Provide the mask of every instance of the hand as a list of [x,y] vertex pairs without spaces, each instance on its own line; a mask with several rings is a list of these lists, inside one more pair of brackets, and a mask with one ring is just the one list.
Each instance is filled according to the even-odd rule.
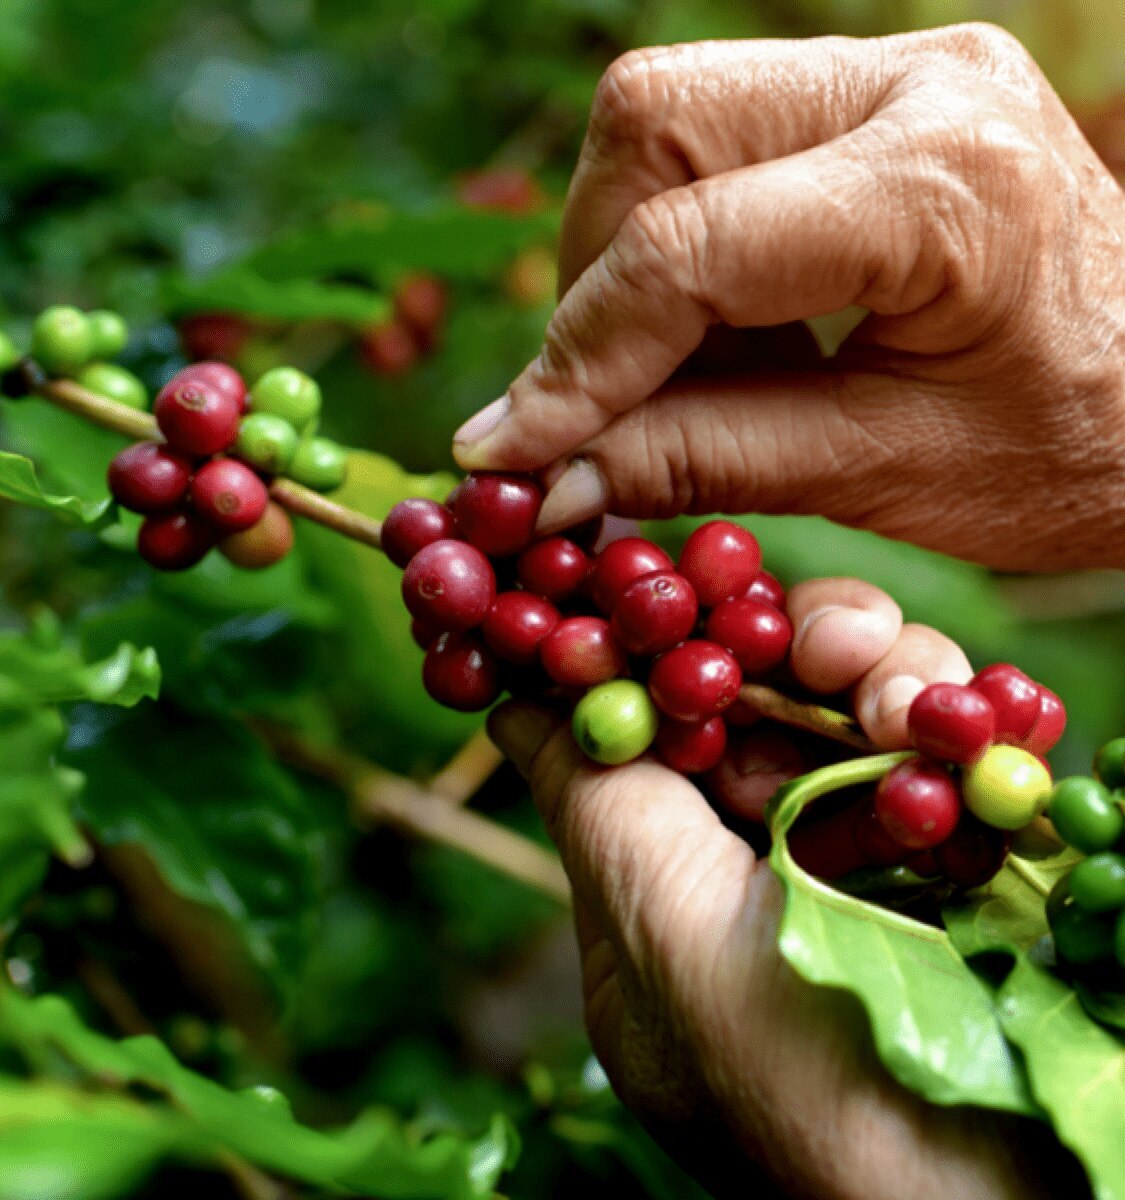
[[[862,1017],[850,1000],[804,984],[779,956],[775,942],[781,897],[777,880],[743,840],[726,828],[690,781],[646,759],[617,769],[597,769],[579,753],[562,719],[530,704],[512,701],[493,712],[489,731],[527,779],[572,883],[582,963],[587,1025],[597,1054],[620,1097],[711,1186],[734,1182],[731,1194],[748,1195],[746,1155],[764,1163],[790,1194],[830,1198],[996,1200],[1037,1195],[1083,1194],[1083,1184],[1059,1191],[1020,1151],[1022,1123],[974,1110],[936,1109],[897,1086],[877,1064]],[[898,607],[883,592],[855,580],[818,580],[793,588],[788,608],[796,630],[792,667],[800,681],[822,692],[849,689],[866,732],[882,748],[906,745],[905,708],[923,681],[968,681],[972,669],[958,646],[928,627],[903,625]],[[761,762],[747,794],[771,792],[785,772]],[[1051,1141],[1036,1126],[1035,1135],[1044,1152]]]
[[[988,26],[972,25],[874,40],[718,42],[630,52],[602,80],[566,206],[561,249],[562,298],[540,354],[499,400],[459,430],[454,452],[463,467],[548,471],[543,528],[556,529],[602,510],[645,517],[717,511],[810,511],[1005,569],[1125,566],[1125,200],[1027,54],[1012,37]],[[835,358],[822,361],[800,320],[852,306],[871,310]],[[716,340],[728,371],[714,377]]]

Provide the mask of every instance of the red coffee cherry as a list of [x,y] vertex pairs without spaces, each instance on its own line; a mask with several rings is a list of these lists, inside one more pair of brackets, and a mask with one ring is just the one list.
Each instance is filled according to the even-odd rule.
[[[866,806],[862,802],[824,816],[814,813],[810,819],[801,819],[791,830],[788,837],[789,851],[797,865],[808,873],[825,880],[832,880],[870,863],[859,851],[854,834],[857,823],[862,823]],[[899,847],[897,851],[899,862],[907,852]]]
[[382,550],[395,565],[405,568],[417,552],[427,545],[439,540],[454,538],[457,525],[451,511],[435,501],[423,498],[408,498],[395,505],[387,515],[382,528]]
[[217,359],[232,361],[239,355],[252,334],[253,328],[250,322],[235,314],[216,312],[204,312],[185,317],[179,322],[179,334],[185,350],[189,358],[206,360]]
[[859,815],[853,828],[853,842],[865,865],[889,867],[902,864],[911,852],[889,833],[877,816],[873,798],[861,805]]
[[206,463],[196,472],[191,485],[191,501],[197,513],[216,528],[230,534],[247,530],[256,525],[266,511],[269,501],[268,490],[260,478],[246,465],[234,459],[217,459]]
[[947,770],[937,764],[920,758],[901,763],[884,777],[876,793],[875,812],[881,824],[895,841],[910,850],[924,850],[937,846],[952,834],[961,815],[962,803],[959,789]]
[[684,774],[699,774],[713,769],[722,759],[727,743],[727,726],[722,717],[713,717],[706,721],[695,723],[685,723],[666,718],[662,718],[655,741],[655,749],[660,760],[672,769]]
[[454,539],[442,539],[423,547],[409,562],[402,578],[402,593],[405,604],[413,616],[443,630],[465,630],[480,624],[488,614],[496,593],[495,575],[487,558],[475,547]]
[[389,377],[399,376],[409,370],[419,358],[419,347],[414,333],[401,321],[393,320],[366,327],[361,334],[359,346],[362,361],[372,374]]
[[166,571],[180,571],[195,565],[202,560],[214,544],[214,533],[208,525],[192,513],[177,512],[147,517],[140,527],[138,538],[138,553],[153,567]]
[[111,462],[108,472],[109,489],[118,503],[130,511],[147,514],[171,510],[181,504],[190,484],[193,464],[190,459],[160,443],[146,442],[132,445],[119,452]]
[[1014,836],[1011,831],[997,829],[981,822],[968,811],[964,811],[958,824],[951,836],[933,850],[940,872],[951,882],[961,887],[968,888],[981,886],[996,875],[1005,861]]
[[445,632],[427,650],[423,666],[423,683],[430,696],[446,707],[463,712],[476,712],[487,708],[498,698],[500,691],[498,665],[493,655],[472,636],[454,632]]
[[448,294],[444,283],[436,276],[426,273],[417,273],[403,277],[395,287],[393,299],[396,316],[412,332],[424,349],[431,349],[445,317],[448,301]]
[[674,569],[671,558],[659,547],[646,539],[635,537],[626,537],[611,543],[595,556],[589,579],[590,592],[597,607],[607,614],[611,613],[625,590],[640,577],[656,572]]
[[225,537],[218,545],[219,552],[234,565],[244,569],[255,570],[264,569],[284,559],[292,549],[294,538],[294,529],[288,514],[281,506],[271,502],[260,520],[248,530]]
[[787,616],[773,605],[764,601],[744,597],[724,601],[716,606],[706,620],[707,637],[730,651],[746,675],[762,675],[772,670],[786,659],[793,637],[793,628]]
[[489,472],[473,473],[459,486],[454,502],[454,512],[461,536],[491,557],[504,557],[518,553],[527,547],[532,540],[543,497],[538,485],[530,476]]
[[550,602],[529,592],[511,591],[498,594],[480,632],[488,646],[503,660],[518,665],[529,666],[538,661],[540,643],[559,623],[559,612]]
[[996,715],[990,701],[975,689],[952,683],[941,682],[929,685],[914,700],[909,709],[907,723],[911,743],[918,751],[935,759],[969,765],[976,761],[994,740],[996,729]]
[[1036,755],[1041,757],[1051,750],[1061,738],[1066,728],[1067,716],[1065,706],[1057,694],[1042,685],[1039,685],[1040,712],[1031,730],[1022,744],[1023,748]]
[[578,616],[562,619],[540,644],[540,658],[544,669],[553,681],[566,687],[589,688],[616,678],[624,672],[626,665],[625,654],[612,635],[609,623],[600,617]]
[[996,722],[995,741],[1019,746],[1031,732],[1040,714],[1039,686],[1012,664],[998,663],[985,667],[972,678],[969,686],[983,695],[990,701],[995,712]]
[[745,598],[761,600],[772,605],[780,610],[785,611],[786,605],[786,593],[779,581],[767,571],[760,569],[745,594]]
[[706,523],[695,530],[687,540],[680,555],[679,570],[691,583],[703,608],[713,607],[724,600],[744,595],[757,576],[761,563],[761,552],[757,539],[748,531],[730,521],[717,520]]
[[241,406],[232,396],[200,378],[191,376],[189,368],[174,377],[158,394],[153,410],[162,433],[174,449],[198,457],[207,457],[230,448],[238,435]]
[[703,721],[722,712],[736,700],[742,681],[741,672],[735,659],[726,649],[711,641],[697,639],[686,642],[664,654],[656,660],[649,677],[649,690],[658,708],[667,715],[681,721]]
[[240,373],[225,362],[207,361],[193,363],[179,372],[175,377],[183,383],[199,382],[216,390],[236,401],[242,414],[247,411],[247,387]]
[[692,634],[698,615],[698,604],[691,584],[675,571],[667,570],[644,576],[633,583],[622,593],[612,612],[611,628],[617,640],[628,653],[640,656],[652,656],[672,648]]
[[519,582],[527,591],[536,593],[556,604],[566,601],[578,592],[586,580],[590,565],[589,557],[574,541],[562,536],[554,536],[532,544],[522,552],[517,562],[516,571]]

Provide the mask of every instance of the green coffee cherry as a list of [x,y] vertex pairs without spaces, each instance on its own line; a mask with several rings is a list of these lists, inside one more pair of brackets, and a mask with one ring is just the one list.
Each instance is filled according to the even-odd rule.
[[84,367],[75,378],[78,383],[89,390],[138,410],[147,410],[149,406],[149,395],[142,381],[127,370],[114,364],[98,362]]
[[1106,787],[1112,789],[1125,787],[1125,737],[1119,737],[1105,744],[1097,753],[1094,763],[1095,773]]
[[302,372],[292,367],[277,367],[265,373],[252,388],[249,399],[251,412],[268,413],[286,419],[300,434],[318,416],[321,406],[321,392],[317,383]]
[[637,758],[650,746],[657,734],[658,714],[646,688],[638,682],[627,680],[615,680],[593,688],[578,703],[573,713],[572,728],[576,742],[588,757],[604,765],[619,765]]
[[234,453],[248,463],[271,474],[280,474],[286,471],[298,446],[298,435],[292,425],[281,417],[266,413],[253,413],[241,420],[239,432],[234,448]]
[[20,351],[10,337],[0,330],[0,372],[7,371],[18,363],[21,357]]
[[984,823],[1000,829],[1017,830],[1026,827],[1045,806],[1051,793],[1051,777],[1046,768],[1031,754],[1016,747],[1005,745],[993,745],[963,775],[963,792],[966,805],[973,814]]
[[331,491],[342,485],[346,476],[347,454],[343,447],[325,437],[302,438],[288,467],[288,475],[297,482],[317,491]]
[[1102,852],[1083,859],[1071,870],[1071,893],[1080,907],[1089,912],[1098,913],[1113,911],[1125,906],[1125,857],[1111,852]]
[[1071,877],[1067,875],[1058,881],[1048,898],[1046,909],[1058,956],[1073,965],[1088,965],[1112,956],[1115,949],[1115,921],[1104,916],[1087,912],[1079,906],[1071,892]]
[[115,359],[124,350],[128,340],[128,328],[123,318],[117,313],[106,310],[96,310],[87,314],[92,336],[92,357],[99,359]]
[[1105,785],[1092,778],[1084,776],[1073,776],[1062,780],[1054,787],[1048,809],[1048,814],[1060,837],[1068,844],[1089,855],[1110,849],[1125,831],[1125,815],[1114,801]]
[[32,325],[31,356],[50,374],[72,374],[88,363],[93,357],[93,333],[88,317],[78,309],[70,306],[54,306],[41,313]]

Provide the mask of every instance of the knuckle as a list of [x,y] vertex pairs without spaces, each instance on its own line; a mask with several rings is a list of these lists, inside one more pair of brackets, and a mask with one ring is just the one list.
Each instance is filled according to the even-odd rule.
[[595,135],[608,140],[636,140],[645,136],[650,130],[656,114],[658,103],[656,80],[656,52],[646,49],[635,49],[627,52],[612,62],[601,77],[594,94],[590,125]]
[[701,293],[700,281],[703,271],[704,244],[702,215],[699,203],[690,187],[683,187],[657,194],[634,207],[624,221],[611,247],[610,269],[627,282],[646,290],[654,286],[675,287],[678,291],[696,296]]
[[1001,26],[985,21],[976,21],[955,27],[950,31],[955,43],[963,47],[969,57],[988,66],[1003,64],[1025,64],[1031,60],[1029,54],[1017,38]]

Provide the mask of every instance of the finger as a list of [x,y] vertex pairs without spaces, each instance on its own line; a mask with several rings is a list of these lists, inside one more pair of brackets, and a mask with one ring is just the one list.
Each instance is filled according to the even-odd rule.
[[560,242],[560,285],[563,291],[602,253],[629,212],[640,203],[668,189],[743,166],[793,154],[845,134],[868,118],[885,92],[884,53],[877,42],[837,38],[799,40],[712,41],[630,51],[610,65],[595,92],[589,126],[567,198]]
[[909,745],[906,721],[910,703],[925,686],[935,682],[967,683],[974,673],[962,649],[946,636],[928,627],[916,624],[906,624],[902,629],[891,650],[859,683],[855,692],[855,710],[867,734],[879,747],[890,750],[904,748]]
[[795,586],[787,597],[787,610],[795,631],[791,654],[791,667],[797,679],[812,690],[823,693],[833,693],[852,687],[887,655],[894,645],[902,627],[902,611],[892,598],[880,589],[859,579],[829,578],[808,581]]
[[707,774],[707,784],[716,801],[731,815],[744,820],[762,823],[766,805],[779,786],[809,770],[814,763],[803,747],[791,736],[774,728],[755,728],[746,732],[732,732],[722,761]]
[[465,424],[455,437],[454,453],[462,467],[536,470],[573,449],[654,393],[699,345],[709,326],[721,322],[737,327],[777,325],[858,304],[876,311],[903,313],[930,301],[943,288],[942,241],[920,237],[921,218],[901,194],[905,172],[884,172],[869,165],[888,159],[886,120],[872,122],[849,136],[790,157],[744,169],[660,194],[633,209],[607,248],[564,297],[549,324],[541,353],[510,386],[508,394]]

